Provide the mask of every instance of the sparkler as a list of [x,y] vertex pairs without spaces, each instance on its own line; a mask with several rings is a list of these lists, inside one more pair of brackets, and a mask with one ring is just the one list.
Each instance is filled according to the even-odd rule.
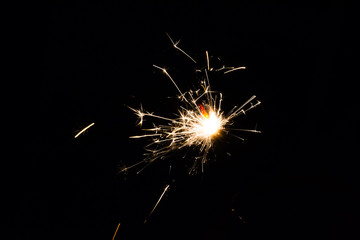
[[[226,114],[222,109],[223,93],[218,93],[211,90],[209,76],[209,72],[213,71],[218,72],[223,71],[224,74],[247,68],[242,66],[238,67],[231,67],[223,66],[217,69],[211,67],[209,57],[208,51],[206,51],[206,67],[194,71],[203,73],[204,77],[198,90],[190,90],[183,92],[166,69],[157,65],[152,66],[161,71],[173,84],[179,93],[179,99],[182,101],[174,118],[161,116],[144,110],[141,106],[137,109],[129,107],[139,118],[138,126],[142,126],[145,118],[151,118],[163,121],[167,124],[153,124],[153,128],[143,130],[150,133],[142,135],[132,136],[129,138],[148,138],[152,141],[145,148],[147,152],[143,160],[121,170],[124,171],[142,164],[146,164],[136,173],[140,173],[144,168],[158,159],[163,159],[170,153],[174,151],[189,147],[197,150],[198,154],[194,159],[194,163],[189,170],[189,174],[195,174],[200,166],[203,173],[204,165],[208,160],[207,156],[217,138],[223,133],[229,134],[244,141],[244,139],[239,136],[229,133],[231,131],[239,131],[257,133],[261,132],[255,129],[239,129],[231,128],[235,118],[245,114],[250,110],[258,106],[261,102],[257,100],[255,95],[251,96],[247,101],[240,106],[235,106]],[[167,34],[174,48],[179,51],[196,64],[197,62],[191,56],[178,46],[180,41],[174,42],[172,38]],[[145,224],[171,186],[167,184],[155,205],[144,222]],[[74,138],[78,137],[96,123],[91,123],[75,135]],[[119,222],[113,236],[114,240],[120,226]]]
[[[246,67],[223,67],[216,69],[210,67],[209,55],[206,50],[206,58],[207,64],[205,68],[196,71],[204,74],[201,86],[198,90],[189,90],[185,92],[181,91],[178,85],[165,68],[155,65],[152,66],[161,71],[173,84],[179,93],[179,97],[181,104],[175,117],[164,117],[141,109],[136,109],[129,107],[139,118],[139,124],[141,127],[145,118],[152,118],[166,123],[164,124],[153,124],[153,128],[147,129],[141,129],[149,133],[142,135],[132,136],[129,138],[150,138],[150,143],[144,148],[146,149],[145,158],[131,166],[125,167],[122,171],[132,168],[141,164],[146,164],[136,173],[139,173],[147,166],[158,159],[163,159],[171,152],[188,147],[196,149],[199,154],[194,158],[194,162],[192,166],[189,170],[189,174],[196,173],[200,165],[201,171],[204,172],[204,165],[207,161],[207,156],[215,141],[219,135],[233,131],[244,131],[256,133],[260,133],[260,131],[253,129],[235,129],[231,128],[234,119],[242,115],[259,105],[261,102],[257,100],[255,95],[251,96],[247,101],[240,106],[235,106],[227,113],[222,112],[222,93],[217,93],[211,90],[209,75],[209,71],[221,71],[225,74],[242,69]],[[178,47],[179,41],[174,42],[172,38],[167,34],[174,48],[182,53],[193,62],[198,63],[187,53]],[[237,135],[231,134],[231,135],[243,140],[245,140]]]

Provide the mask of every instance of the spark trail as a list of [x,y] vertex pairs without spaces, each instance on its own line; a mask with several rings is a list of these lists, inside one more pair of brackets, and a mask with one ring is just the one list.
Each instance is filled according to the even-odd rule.
[[112,239],[113,240],[115,239],[117,233],[121,223],[118,224]]
[[[147,156],[141,161],[123,169],[123,171],[142,164],[146,165],[136,173],[139,173],[147,166],[158,159],[163,159],[170,153],[188,147],[192,148],[198,152],[192,165],[189,170],[189,174],[194,174],[201,166],[201,171],[204,172],[204,165],[207,161],[207,156],[215,141],[221,133],[228,133],[234,131],[241,131],[259,133],[261,132],[255,129],[232,129],[233,121],[236,118],[246,114],[250,110],[258,106],[261,102],[257,100],[255,95],[251,96],[246,102],[239,106],[235,106],[226,114],[222,109],[223,94],[211,91],[209,72],[214,71],[218,72],[221,71],[225,74],[242,69],[246,67],[223,67],[216,69],[210,67],[209,54],[206,50],[206,67],[195,71],[203,73],[203,77],[201,83],[201,88],[195,90],[182,91],[168,71],[164,68],[154,64],[153,67],[163,72],[168,79],[173,83],[180,95],[181,103],[174,118],[161,116],[150,112],[144,111],[141,106],[140,109],[129,108],[139,117],[139,125],[142,126],[144,118],[150,118],[164,123],[160,124],[153,123],[153,128],[141,129],[148,133],[142,135],[132,136],[129,138],[149,138],[150,142],[145,148],[147,152],[143,155]],[[193,62],[197,63],[192,57],[178,46],[179,41],[174,42],[171,37],[167,34],[174,48],[182,53]],[[236,135],[229,134],[238,138],[244,139]]]
[[90,124],[75,135],[74,138],[76,138],[86,131],[88,129],[94,125],[96,123],[92,123]]
[[147,219],[144,220],[144,224],[147,223],[148,219],[152,214],[155,210],[162,199],[164,195],[168,190],[170,186],[170,184],[166,185],[166,186],[163,191],[155,205],[149,214],[147,218]]

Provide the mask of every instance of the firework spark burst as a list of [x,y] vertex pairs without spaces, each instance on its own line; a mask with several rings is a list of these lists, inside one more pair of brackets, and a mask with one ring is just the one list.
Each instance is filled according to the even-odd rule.
[[[243,140],[240,136],[235,135],[229,132],[236,131],[244,131],[256,133],[260,133],[260,131],[253,129],[235,129],[231,127],[234,122],[233,120],[259,105],[261,102],[257,100],[255,95],[251,96],[247,101],[240,106],[235,106],[226,114],[222,109],[222,104],[223,98],[222,93],[215,92],[211,90],[209,76],[209,72],[214,71],[218,72],[221,71],[225,74],[238,70],[245,69],[245,67],[230,67],[222,66],[221,68],[215,69],[210,66],[209,55],[206,50],[206,67],[195,71],[203,73],[203,78],[200,89],[195,90],[181,91],[175,81],[165,68],[155,65],[152,66],[161,71],[173,84],[179,93],[179,97],[181,104],[173,118],[157,115],[151,112],[145,111],[142,107],[136,109],[129,107],[139,118],[138,126],[142,126],[145,118],[152,118],[165,123],[161,124],[153,123],[153,127],[149,129],[141,129],[147,134],[132,136],[129,138],[148,138],[151,142],[144,148],[146,149],[145,158],[141,161],[122,169],[124,171],[142,164],[145,164],[137,173],[141,172],[144,168],[158,159],[163,159],[170,153],[188,147],[195,149],[198,153],[192,165],[189,170],[189,174],[195,174],[200,167],[202,172],[204,171],[204,165],[208,159],[208,153],[212,148],[215,141],[221,133],[226,133]],[[192,57],[178,46],[179,41],[174,42],[171,37],[167,34],[174,48],[179,51],[196,64],[196,62]]]

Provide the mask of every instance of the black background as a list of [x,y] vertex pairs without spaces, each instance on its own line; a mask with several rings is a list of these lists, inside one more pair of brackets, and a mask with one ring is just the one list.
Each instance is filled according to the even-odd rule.
[[[288,3],[264,3],[257,1],[202,3],[194,1],[174,2],[109,1],[65,2],[56,1],[52,3],[30,5],[19,18],[13,18],[21,27],[22,35],[14,43],[19,51],[16,60],[21,79],[20,105],[15,111],[21,115],[17,120],[20,134],[16,136],[16,147],[9,161],[14,173],[4,181],[9,194],[5,194],[9,204],[4,233],[11,234],[11,238],[111,239],[119,222],[121,223],[116,239],[158,238],[163,239],[258,239],[266,237],[283,237],[289,239],[299,237],[329,239],[336,237],[344,239],[355,238],[355,228],[359,222],[355,207],[359,200],[356,183],[355,152],[358,141],[357,115],[350,57],[350,37],[347,27],[348,8],[340,4]],[[129,139],[130,135],[139,133],[134,114],[124,106],[138,107],[141,102],[145,109],[169,116],[176,111],[176,100],[169,98],[178,94],[170,82],[152,64],[166,67],[183,90],[194,87],[199,83],[192,73],[196,67],[204,66],[206,49],[213,58],[220,57],[225,65],[246,66],[247,69],[211,79],[214,88],[224,93],[224,111],[236,104],[241,104],[254,94],[263,102],[238,123],[263,131],[261,135],[248,135],[245,144],[233,138],[224,138],[216,147],[214,152],[217,156],[206,166],[205,173],[194,176],[187,175],[188,162],[177,154],[166,160],[152,164],[137,176],[135,169],[119,175],[119,167],[142,160],[144,141]],[[196,65],[172,47],[166,32],[176,40],[181,39],[179,46],[199,61]],[[147,223],[143,223],[165,186],[173,180],[171,187]],[[92,122],[96,124],[76,140],[75,133]],[[168,174],[169,163],[173,164],[171,178]]]

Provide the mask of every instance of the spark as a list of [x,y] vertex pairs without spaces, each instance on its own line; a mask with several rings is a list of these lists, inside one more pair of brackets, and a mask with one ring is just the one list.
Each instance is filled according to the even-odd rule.
[[96,123],[92,123],[90,124],[75,135],[74,138],[76,138],[83,133],[88,129],[94,125]]
[[214,70],[217,71],[228,70],[223,73],[225,74],[238,70],[243,70],[247,68],[245,66],[235,67],[226,67],[224,64],[221,68]]
[[207,68],[210,72],[210,64],[209,60],[208,51],[206,51],[207,67]]
[[112,240],[114,240],[116,236],[116,235],[121,223],[119,223],[113,236]]
[[188,57],[190,59],[195,63],[197,63],[192,57],[183,50],[177,46],[179,44],[180,40],[179,40],[176,42],[175,43],[171,37],[170,37],[168,33],[166,33],[166,34],[170,40],[174,48],[178,50]]
[[144,222],[145,224],[148,220],[148,219],[152,214],[155,210],[162,199],[164,195],[168,190],[170,186],[170,184],[168,184],[164,189],[161,195],[153,208],[149,214],[147,218],[147,220],[146,218]]
[[246,67],[242,66],[240,67],[238,67],[234,68],[236,67],[231,67],[231,69],[227,71],[224,72],[224,74],[228,74],[227,73],[242,69],[246,69]]
[[[222,105],[223,97],[222,93],[215,92],[211,90],[208,71],[212,71],[209,60],[209,54],[206,50],[206,67],[200,70],[196,70],[197,72],[201,71],[203,75],[199,90],[190,90],[183,92],[179,87],[174,79],[165,68],[153,64],[153,67],[161,70],[172,83],[180,94],[179,98],[182,103],[175,114],[175,117],[166,117],[147,112],[142,109],[136,109],[130,108],[139,118],[139,125],[142,125],[144,117],[160,121],[165,123],[156,125],[152,128],[143,130],[149,132],[143,135],[131,136],[129,138],[148,138],[152,141],[145,147],[146,150],[145,157],[142,161],[124,169],[126,170],[142,163],[147,164],[138,173],[142,171],[146,166],[158,159],[163,159],[170,153],[188,147],[195,149],[199,154],[194,158],[194,162],[192,166],[189,170],[189,174],[196,173],[200,165],[202,173],[210,150],[211,150],[217,138],[223,133],[227,134],[231,131],[240,131],[256,133],[260,133],[260,131],[252,129],[231,129],[235,118],[245,114],[250,110],[258,106],[261,102],[257,100],[255,95],[252,96],[240,106],[235,106],[226,114],[222,109]],[[225,70],[223,74],[242,69],[246,67],[223,67],[214,71],[218,71]],[[184,51],[177,47],[178,42],[175,43],[168,34],[167,34],[174,47],[179,50],[191,60],[196,63],[194,59]],[[244,138],[231,133],[228,135],[244,140]]]
[[177,89],[181,95],[182,97],[183,95],[183,94],[181,90],[179,88],[176,83],[170,75],[165,68],[162,68],[156,65],[153,65],[154,67],[159,69],[162,70],[163,73],[170,79]]

